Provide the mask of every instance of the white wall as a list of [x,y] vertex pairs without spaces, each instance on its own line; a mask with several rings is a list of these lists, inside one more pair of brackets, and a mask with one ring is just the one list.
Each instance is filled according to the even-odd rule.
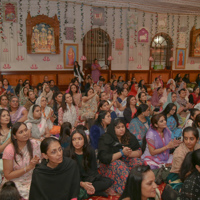
[[[33,70],[29,68],[34,64],[38,65],[38,70],[56,70],[57,65],[59,64],[63,66],[63,44],[60,44],[60,48],[61,52],[59,55],[42,55],[26,54],[26,42],[22,46],[17,46],[18,42],[20,42],[19,35],[17,32],[19,29],[19,8],[18,11],[18,23],[13,23],[13,28],[14,38],[9,37],[11,33],[10,28],[10,23],[4,23],[4,32],[7,37],[5,44],[0,39],[0,63],[1,71],[12,70],[12,71],[21,70]],[[126,20],[127,9],[123,9],[123,27],[124,49],[121,55],[117,54],[120,52],[112,48],[112,55],[114,59],[112,62],[112,69],[115,70],[149,70],[149,63],[148,59],[150,54],[150,43],[142,45],[138,43],[136,48],[134,42],[134,34],[133,30],[130,30],[130,39],[129,46],[134,46],[133,50],[129,48],[128,49],[126,39],[127,37]],[[79,58],[83,55],[82,51],[81,30],[81,16],[80,5],[76,5],[76,39],[75,43],[79,44]],[[186,69],[200,70],[200,58],[188,58],[189,49],[187,49]],[[90,21],[90,6],[84,5],[84,33],[90,30],[91,26]],[[120,38],[120,9],[115,9],[115,38]],[[26,30],[25,21],[27,17],[27,11],[28,7],[27,0],[22,0],[23,18],[23,30],[25,42],[26,40]],[[113,9],[108,7],[108,33],[112,40],[113,24],[113,16],[112,18]],[[65,40],[63,33],[64,29],[63,22],[64,24],[64,2],[60,2],[61,16],[61,23],[62,35],[63,43],[74,43],[73,41],[69,41]],[[178,16],[175,15],[174,32],[174,46],[173,57],[175,58],[176,51],[177,25]],[[31,3],[30,11],[32,16],[36,16],[38,9],[38,1],[30,1]],[[54,16],[57,12],[57,2],[53,2],[49,1],[50,8],[50,12],[49,16]],[[145,13],[145,26],[150,32],[151,26],[151,13]],[[73,19],[73,4],[69,3],[68,8],[67,16],[69,20]],[[41,9],[40,14],[47,14],[46,6],[48,1],[41,0]],[[143,12],[137,10],[139,18],[138,28],[142,27],[143,16]],[[194,16],[189,16],[189,33],[194,24]],[[170,15],[170,23],[169,35],[172,36],[172,15]],[[181,24],[187,24],[185,16],[180,16]],[[24,61],[18,61],[15,59],[19,56],[24,56]],[[155,34],[155,24],[156,14],[154,14],[153,35]],[[200,28],[200,15],[197,20],[197,28]],[[12,67],[9,69],[4,69],[4,64],[8,64]],[[49,62],[43,60],[44,56],[48,56],[50,58]],[[128,58],[133,55],[134,61],[129,63]],[[137,69],[138,64],[142,65],[142,69]],[[6,47],[9,52],[5,53],[3,51]],[[195,64],[190,64],[191,60],[195,62]],[[178,48],[185,48],[185,45],[181,46]],[[71,24],[67,24],[67,26],[74,26]],[[141,52],[142,56],[137,55]],[[79,59],[80,65],[82,65],[82,63]],[[100,27],[105,30],[104,26]],[[11,2],[19,2],[14,0]],[[173,70],[174,68],[174,61],[173,63]],[[95,28],[98,26],[92,26]],[[186,36],[189,37],[189,34]]]

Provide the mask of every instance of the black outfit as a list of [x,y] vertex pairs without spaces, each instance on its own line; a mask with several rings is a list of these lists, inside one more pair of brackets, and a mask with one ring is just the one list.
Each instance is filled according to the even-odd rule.
[[134,151],[139,149],[140,147],[138,141],[134,135],[132,134],[126,129],[126,133],[124,134],[129,134],[130,140],[128,145],[120,143],[115,133],[114,128],[113,122],[112,121],[108,128],[107,132],[100,137],[98,147],[98,157],[101,163],[105,164],[109,164],[111,163],[113,154],[114,154],[121,151],[119,150],[124,148],[122,147],[124,146],[131,148]]
[[[91,147],[90,149],[89,156],[90,154],[89,161],[90,165],[88,169],[86,170],[84,169],[83,164],[83,155],[81,155],[75,154],[75,159],[77,162],[79,168],[80,176],[80,181],[87,182],[91,182],[95,189],[95,194],[92,195],[95,196],[100,196],[102,192],[109,188],[112,184],[112,180],[108,178],[104,177],[101,176],[98,172],[97,168],[97,164],[95,152]],[[70,152],[69,148],[68,148],[64,150],[64,156],[70,157]]]
[[189,78],[187,78],[184,76],[182,80],[186,83],[190,83],[190,82]]
[[[124,112],[123,113],[125,122],[127,123],[131,123],[129,122],[133,119],[132,116],[132,112],[131,108],[127,108],[129,107],[125,108]],[[136,109],[138,108],[137,106]]]
[[54,92],[52,93],[59,92],[60,92],[59,88],[55,85],[52,87],[49,88]]
[[[74,66],[74,73],[77,77],[78,76],[80,75],[83,81],[84,79],[84,74],[83,76],[81,69],[80,71],[80,66],[78,64],[78,67]],[[77,70],[78,70],[78,71],[77,72]],[[78,73],[79,73],[79,74],[78,75]]]
[[47,163],[44,159],[41,164],[37,165],[33,172],[31,185],[30,189],[29,200],[69,200],[74,198],[78,198],[80,187],[80,179],[78,167],[75,161],[69,158],[64,158],[62,163],[59,164],[56,168],[52,169],[47,166]]
[[118,90],[118,86],[111,85],[111,90],[114,90],[112,91],[117,90]]
[[15,94],[18,95],[19,95],[20,91],[21,88],[22,90],[23,86],[19,84],[18,83],[15,89]]
[[178,81],[181,77],[178,76],[178,73],[174,79],[175,82],[179,82]]
[[90,83],[86,83],[85,87],[85,91],[88,91],[89,90],[91,86]]

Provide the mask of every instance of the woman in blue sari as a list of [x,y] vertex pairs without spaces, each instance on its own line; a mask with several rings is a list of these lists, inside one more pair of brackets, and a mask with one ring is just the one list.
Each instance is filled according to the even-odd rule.
[[173,103],[169,103],[163,111],[162,113],[163,113],[166,118],[167,124],[167,126],[172,133],[171,135],[171,139],[173,139],[178,138],[182,136],[182,129],[177,127],[179,126],[179,124],[177,114],[177,106]]
[[144,137],[150,126],[150,121],[149,117],[150,111],[149,106],[146,104],[140,104],[140,106],[138,108],[135,116],[131,121],[129,125],[129,130],[137,139],[141,147],[143,138]]

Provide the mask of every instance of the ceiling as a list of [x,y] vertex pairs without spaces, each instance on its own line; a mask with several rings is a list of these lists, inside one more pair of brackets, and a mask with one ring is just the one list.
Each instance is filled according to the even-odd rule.
[[[83,3],[85,4],[97,6],[120,7],[128,7],[150,12],[165,13],[183,14],[187,14],[200,15],[200,0],[67,0],[69,2]],[[66,0],[62,0],[65,1],[67,1]]]

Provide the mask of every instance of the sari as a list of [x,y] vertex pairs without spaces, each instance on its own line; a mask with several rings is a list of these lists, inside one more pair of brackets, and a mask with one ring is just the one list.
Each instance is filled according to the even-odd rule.
[[22,112],[27,109],[24,108],[26,107],[20,106],[17,111],[13,114],[10,113],[11,119],[12,124],[16,123],[21,117],[22,119],[23,113]]
[[135,89],[135,85],[134,83],[131,87],[131,90],[128,94],[128,96],[132,95],[136,97],[137,93],[137,90]]
[[19,97],[19,104],[22,106],[24,106],[26,103],[28,99],[28,96],[25,96],[24,93],[24,88],[26,87],[23,87],[20,92]]
[[150,125],[150,120],[147,116],[146,118],[146,122],[144,122],[144,123],[140,121],[138,117],[134,117],[136,118],[133,118],[129,124],[129,130],[137,139],[141,147],[142,143],[142,141],[147,132]]
[[170,163],[172,162],[172,156],[170,156],[169,151],[170,153],[169,149],[166,150],[159,154],[152,156],[149,150],[148,145],[156,149],[159,149],[167,145],[171,140],[171,133],[168,128],[163,129],[164,137],[163,139],[162,137],[158,131],[156,129],[150,128],[147,133],[146,136],[146,142],[147,142],[145,151],[141,157],[145,162],[145,164],[149,165],[151,168],[152,169],[160,168],[163,164]]
[[157,89],[155,89],[151,99],[151,104],[155,107],[159,107],[158,104],[160,103],[160,99],[161,99],[163,95],[158,95],[158,93]]
[[[127,102],[127,97],[123,100],[119,97],[117,97],[118,102],[120,103],[122,107],[125,107]],[[117,108],[115,112],[116,112],[117,117],[122,117],[123,118],[124,117],[123,112],[125,111],[121,111]]]
[[[13,162],[13,171],[25,168],[26,167],[30,164],[30,156],[29,154],[27,145],[21,150],[22,156],[21,156],[18,154],[16,154],[16,156],[17,164],[15,160],[14,161],[15,150],[13,145],[11,142],[5,149],[3,155],[3,159],[8,160],[12,160]],[[28,199],[32,175],[33,170],[30,170],[23,175],[17,178],[11,180],[15,183],[18,190],[20,194],[24,199]],[[41,157],[40,146],[39,142],[35,140],[30,140],[32,145],[33,153],[33,158],[36,154],[36,156]],[[2,185],[7,181],[5,177],[2,184]]]
[[182,129],[177,127],[177,123],[174,117],[172,116],[171,116],[167,118],[167,126],[172,133],[171,135],[171,139],[174,139],[182,136]]

